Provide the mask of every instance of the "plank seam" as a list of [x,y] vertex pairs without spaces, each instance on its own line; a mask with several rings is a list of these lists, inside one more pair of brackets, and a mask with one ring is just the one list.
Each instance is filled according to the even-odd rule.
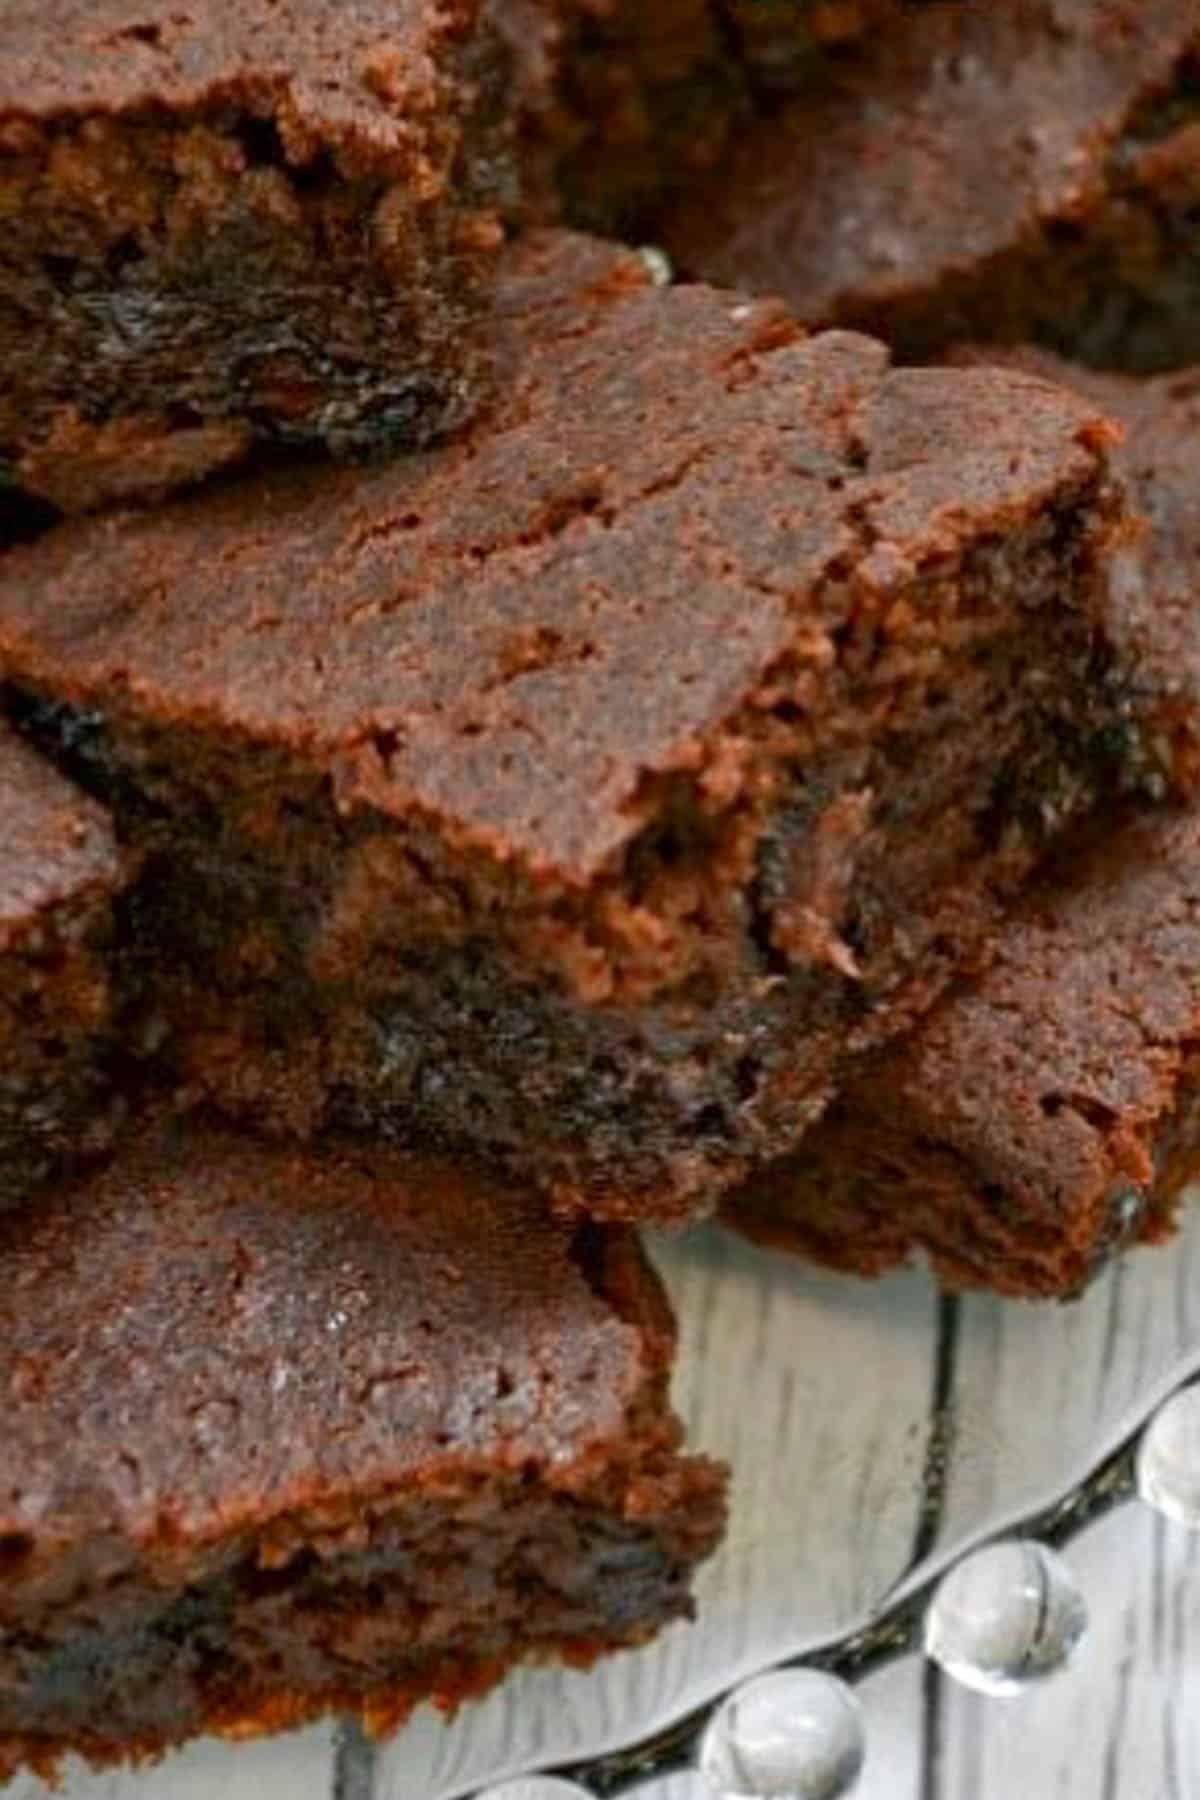
[[337,1728],[333,1769],[332,1800],[374,1800],[377,1747],[353,1720],[341,1720]]

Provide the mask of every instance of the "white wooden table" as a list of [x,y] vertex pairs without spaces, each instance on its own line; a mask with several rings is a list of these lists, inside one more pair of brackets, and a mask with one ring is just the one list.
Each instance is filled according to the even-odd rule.
[[[1172,1250],[1128,1257],[1074,1307],[1034,1307],[975,1298],[946,1303],[918,1271],[871,1286],[828,1278],[710,1231],[655,1247],[681,1316],[682,1354],[676,1393],[695,1444],[730,1458],[736,1473],[730,1541],[700,1579],[701,1625],[674,1628],[652,1647],[589,1675],[525,1672],[449,1726],[422,1710],[399,1737],[374,1751],[326,1725],[272,1744],[193,1746],[150,1773],[95,1776],[71,1770],[71,1800],[448,1800],[511,1772],[619,1748],[771,1663],[814,1649],[862,1624],[910,1579],[1070,1490],[1192,1366],[1200,1366],[1200,1206]],[[1200,1794],[1200,1542],[1133,1502],[1088,1528],[1067,1550],[1090,1605],[1092,1631],[1066,1673],[1013,1701],[985,1701],[955,1688],[913,1654],[861,1683],[870,1750],[858,1800],[1188,1800]],[[681,1775],[647,1785],[643,1800],[701,1800],[694,1779]],[[0,1792],[3,1800],[35,1800],[41,1785],[22,1777]]]

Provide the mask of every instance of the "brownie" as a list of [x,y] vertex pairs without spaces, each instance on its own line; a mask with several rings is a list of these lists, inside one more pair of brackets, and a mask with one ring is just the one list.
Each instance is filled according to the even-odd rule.
[[[925,1249],[944,1280],[1023,1295],[1076,1291],[1122,1242],[1165,1235],[1180,1188],[1200,1166],[1200,807],[1194,798],[1159,818],[1128,822],[1060,867],[998,934],[996,964],[977,984],[951,995],[915,1033],[856,1074],[799,1151],[729,1201],[726,1217],[743,1231],[870,1275]],[[1082,370],[1027,350],[1008,362],[1071,383],[1125,425],[1127,436],[1113,455],[1150,527],[1115,559],[1109,608],[1113,631],[1138,668],[1139,706],[1150,712],[1181,789],[1197,790],[1200,705],[1200,514],[1195,447],[1200,438],[1200,372],[1143,380]]]
[[1052,882],[1033,890],[998,938],[997,957],[986,975],[939,1007],[911,1036],[847,1086],[795,1158],[759,1175],[727,1207],[728,1222],[752,1237],[872,1276],[924,1250],[944,1283],[1030,1297],[1074,1294],[1124,1243],[1159,1240],[1170,1232],[1174,1202],[1200,1162],[1200,806],[1132,819],[1065,864]]
[[112,1118],[102,1066],[112,1031],[112,998],[107,961],[114,901],[128,872],[104,809],[80,792],[0,725],[0,817],[3,821],[3,853],[0,857],[0,1211],[22,1199],[42,1177],[88,1148],[101,1148]]
[[497,308],[504,404],[450,447],[387,467],[296,470],[191,496],[163,509],[68,522],[0,564],[0,666],[11,716],[109,804],[148,864],[129,909],[131,940],[150,949],[148,996],[186,1084],[261,1124],[306,1132],[338,1123],[471,1145],[595,1216],[679,1218],[704,1209],[754,1161],[790,1148],[825,1105],[845,1063],[912,1023],[981,943],[1046,846],[1144,749],[1101,619],[1106,569],[1125,528],[1106,462],[1111,429],[1088,404],[1019,372],[890,369],[881,345],[847,333],[807,339],[780,308],[705,289],[654,287],[639,257],[552,233],[529,240],[507,264]]
[[0,1332],[7,1389],[0,1492],[0,1777],[24,1762],[44,1772],[69,1750],[100,1764],[153,1754],[203,1731],[241,1737],[292,1726],[334,1707],[387,1731],[424,1697],[448,1707],[488,1686],[519,1659],[559,1657],[583,1665],[690,1613],[690,1575],[722,1533],[725,1480],[719,1465],[683,1455],[667,1394],[674,1331],[665,1296],[630,1231],[557,1226],[530,1194],[396,1152],[330,1146],[320,1153],[277,1149],[169,1120],[147,1130],[101,1173],[58,1189],[24,1219],[0,1223]]
[[9,0],[0,19],[0,475],[70,511],[116,497],[156,494],[242,457],[253,439],[355,452],[422,442],[463,418],[474,403],[482,371],[472,320],[499,231],[491,208],[505,152],[503,62],[495,32],[477,26],[475,0],[197,0],[182,9],[163,0]]
[[830,68],[828,81],[744,132],[711,180],[696,184],[661,224],[661,240],[679,268],[690,275],[782,294],[806,324],[851,326],[881,334],[905,357],[922,357],[959,337],[1040,341],[1093,363],[1149,371],[1200,359],[1200,259],[1194,213],[1200,198],[1200,108],[1197,104],[1200,26],[1195,0],[1006,0],[1005,4],[915,6],[858,56]]

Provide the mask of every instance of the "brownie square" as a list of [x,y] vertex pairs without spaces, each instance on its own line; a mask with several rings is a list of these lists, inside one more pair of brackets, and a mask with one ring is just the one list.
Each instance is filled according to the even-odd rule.
[[475,0],[199,0],[183,8],[157,0],[11,0],[0,24],[0,475],[70,511],[120,497],[155,495],[242,457],[253,440],[356,452],[424,442],[470,412],[481,380],[480,347],[471,328],[482,274],[501,235],[490,209],[504,182],[503,59],[494,33],[477,25]]
[[997,934],[995,964],[981,980],[949,997],[913,1034],[856,1075],[797,1153],[730,1200],[726,1218],[739,1229],[841,1266],[873,1274],[924,1249],[945,1281],[1025,1295],[1074,1293],[1122,1244],[1165,1236],[1180,1189],[1200,1165],[1200,808],[1195,797],[1200,706],[1200,501],[1196,481],[1196,446],[1200,438],[1200,373],[1194,370],[1146,381],[1087,372],[1026,350],[1011,362],[1071,382],[1124,423],[1128,435],[1113,457],[1148,521],[1148,532],[1128,545],[1115,565],[1109,608],[1114,630],[1138,668],[1139,702],[1190,799],[1157,817],[1126,821],[1063,862]]
[[1047,887],[1036,890],[998,936],[994,964],[978,982],[953,996],[900,1044],[848,1085],[794,1158],[760,1174],[727,1204],[726,1221],[752,1237],[858,1273],[876,1275],[923,1250],[944,1283],[1028,1297],[1073,1295],[1125,1244],[1160,1241],[1171,1231],[1175,1200],[1200,1163],[1200,811],[1195,802],[1126,824],[1064,867]]
[[108,963],[113,903],[129,872],[115,841],[110,820],[99,805],[71,787],[58,773],[0,725],[0,1210],[17,1202],[51,1169],[103,1144],[112,1117],[102,1067],[112,1028],[112,997]]
[[790,1148],[826,1105],[846,1063],[908,1026],[976,952],[1046,846],[1144,749],[1102,621],[1103,586],[1124,518],[1106,463],[1111,430],[1090,405],[1021,373],[985,370],[891,371],[881,345],[847,334],[806,339],[781,308],[702,288],[656,288],[636,256],[552,233],[527,242],[507,264],[497,309],[504,402],[451,447],[382,469],[300,470],[143,512],[68,523],[0,565],[0,655],[11,714],[109,802],[148,865],[129,912],[136,941],[154,948],[147,1006],[164,1017],[182,1079],[257,1122],[309,1132],[336,1122],[474,1146],[597,1216],[681,1217],[703,1210],[754,1161]]
[[826,80],[746,131],[709,180],[696,182],[661,225],[660,237],[678,267],[691,276],[784,295],[805,324],[850,326],[880,334],[906,358],[921,358],[962,337],[1042,342],[1091,362],[1148,371],[1200,359],[1200,267],[1193,219],[1200,185],[1200,120],[1196,100],[1200,26],[1193,0],[1007,0],[1002,4],[944,4],[910,8],[858,55],[829,66]]
[[143,1131],[104,1172],[54,1190],[27,1218],[0,1223],[0,1352],[8,1381],[0,1485],[0,1778],[24,1762],[45,1773],[69,1750],[100,1764],[153,1754],[204,1731],[240,1737],[289,1727],[334,1707],[386,1731],[424,1697],[447,1706],[485,1689],[518,1659],[560,1657],[583,1665],[688,1613],[691,1573],[721,1535],[725,1482],[719,1466],[683,1455],[666,1393],[674,1335],[665,1297],[631,1234],[555,1225],[530,1194],[376,1148],[294,1153],[167,1121]]

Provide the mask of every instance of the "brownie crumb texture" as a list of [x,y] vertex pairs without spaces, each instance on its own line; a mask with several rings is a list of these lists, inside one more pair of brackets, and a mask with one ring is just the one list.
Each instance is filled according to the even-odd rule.
[[1152,796],[1162,797],[1164,783],[1185,798],[1200,784],[1200,611],[1195,604],[1196,571],[1200,564],[1200,493],[1195,480],[1196,443],[1200,440],[1200,367],[1187,367],[1153,378],[1092,370],[1037,349],[987,347],[956,347],[951,359],[966,366],[988,364],[1021,369],[1081,394],[1120,425],[1123,435],[1112,451],[1113,471],[1125,485],[1139,523],[1113,557],[1104,620],[1131,679],[1148,753],[1142,761],[1141,781]]
[[[1200,713],[1200,629],[1194,600],[1200,520],[1194,448],[1200,426],[1200,374],[1193,368],[1153,379],[1094,372],[1028,348],[1003,354],[1004,363],[1076,389],[1119,421],[1125,434],[1112,459],[1145,523],[1124,545],[1112,565],[1105,613],[1134,681],[1161,793],[1170,781],[1179,806],[1155,820],[1095,822],[1090,843],[1068,850],[997,935],[995,967],[975,986],[949,999],[919,1030],[853,1079],[795,1157],[758,1177],[725,1210],[731,1224],[757,1237],[871,1275],[924,1248],[945,1281],[1031,1295],[1077,1292],[1123,1244],[1159,1240],[1171,1230],[1176,1199],[1200,1163],[1200,1085],[1196,910],[1200,879],[1197,736]],[[995,348],[958,350],[954,360],[971,365],[1002,355]]]
[[827,81],[836,59],[903,14],[905,0],[654,0],[488,0],[490,19],[509,51],[516,134],[518,214],[544,222],[559,222],[633,241],[654,235],[666,210],[719,169],[760,109]]

